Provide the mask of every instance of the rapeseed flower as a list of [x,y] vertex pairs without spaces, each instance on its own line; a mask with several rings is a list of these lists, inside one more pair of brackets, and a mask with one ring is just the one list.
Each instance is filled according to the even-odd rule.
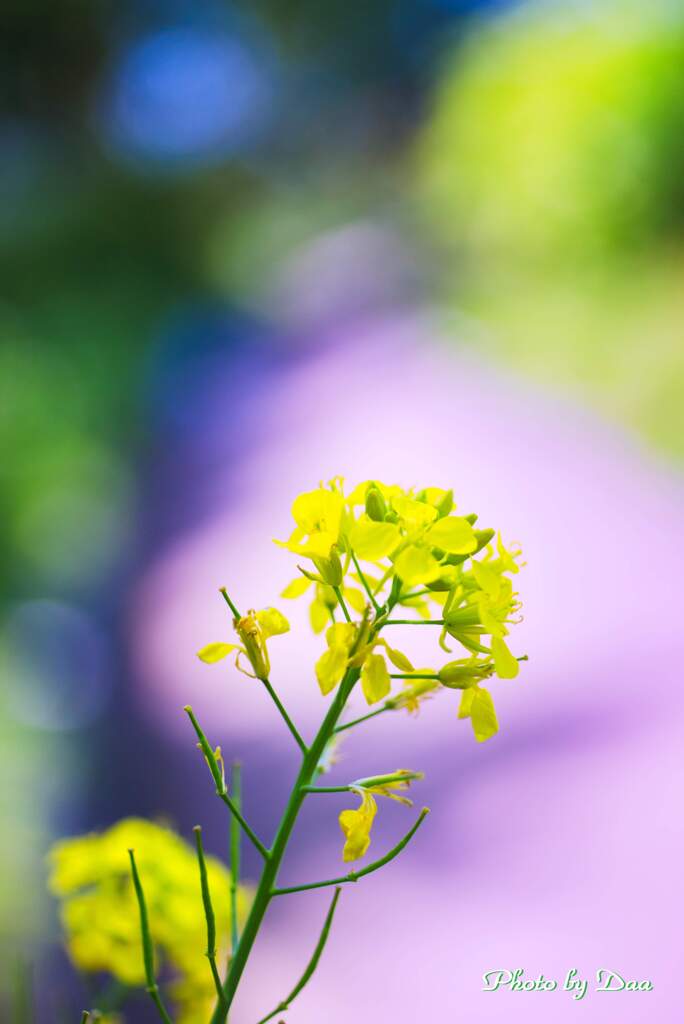
[[[197,860],[194,849],[170,829],[141,819],[131,818],[122,820],[103,833],[93,833],[57,842],[50,852],[50,887],[61,903],[60,914],[69,956],[78,968],[87,973],[105,972],[128,987],[144,984],[139,912],[131,880],[128,848],[134,848],[148,908],[150,930],[159,961],[168,968],[174,978],[170,990],[176,1006],[178,1024],[205,1024],[216,996],[206,957],[206,925],[201,897]],[[222,958],[228,954],[228,924],[230,917],[230,874],[216,858],[206,857],[208,877],[216,917],[218,947]],[[238,917],[245,917],[250,898],[248,889],[238,888]]]

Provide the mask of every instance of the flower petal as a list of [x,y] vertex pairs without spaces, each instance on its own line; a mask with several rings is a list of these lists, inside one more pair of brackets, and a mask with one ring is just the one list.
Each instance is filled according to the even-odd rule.
[[208,664],[216,663],[224,658],[239,646],[239,645],[219,642],[215,642],[207,645],[196,654],[200,660]]
[[326,696],[340,682],[347,668],[348,652],[347,647],[341,644],[334,644],[316,661],[315,670],[321,693]]
[[370,706],[388,695],[391,687],[391,681],[383,655],[369,654],[366,658],[362,667],[361,676],[361,687],[367,702]]
[[349,535],[349,543],[357,557],[365,560],[376,561],[389,555],[397,546],[401,538],[400,530],[395,524],[386,522],[377,522],[364,515],[353,526]]
[[423,583],[431,582],[439,576],[440,566],[427,547],[410,545],[400,552],[395,561],[395,569],[397,574],[407,586]]
[[311,584],[311,580],[303,576],[301,576],[291,581],[281,593],[281,597],[288,599],[294,599],[304,594]]
[[465,518],[457,516],[448,516],[438,520],[429,528],[425,536],[427,541],[433,546],[451,554],[467,554],[475,551],[477,547],[477,540],[471,524]]
[[501,678],[508,679],[515,678],[519,673],[519,664],[517,660],[510,651],[504,640],[493,635],[491,642],[491,650],[494,661],[496,674]]
[[256,613],[256,617],[261,627],[264,639],[285,633],[291,629],[288,621],[283,614],[274,608],[270,607]]
[[463,692],[473,694],[470,710],[470,719],[477,742],[483,742],[490,738],[498,732],[498,723],[492,698],[489,692],[480,686],[467,691]]

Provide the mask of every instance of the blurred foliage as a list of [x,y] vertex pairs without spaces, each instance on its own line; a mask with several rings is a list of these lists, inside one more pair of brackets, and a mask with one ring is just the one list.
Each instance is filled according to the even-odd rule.
[[494,329],[477,341],[506,355],[524,373],[541,374],[558,386],[590,388],[605,410],[644,430],[650,439],[680,454],[684,449],[684,415],[679,394],[684,378],[684,355],[681,344],[684,213],[684,12],[665,0],[646,5],[630,0],[608,0],[593,5],[530,4],[477,28],[447,66],[419,151],[420,186],[427,223],[446,249],[446,290],[461,307],[476,314]]

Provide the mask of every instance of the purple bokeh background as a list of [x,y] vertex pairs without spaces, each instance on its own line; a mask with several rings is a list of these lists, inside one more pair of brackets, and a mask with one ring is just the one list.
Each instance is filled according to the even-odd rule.
[[[274,826],[296,765],[296,752],[262,691],[230,667],[201,665],[192,655],[203,643],[228,637],[230,623],[216,589],[225,584],[242,607],[276,604],[287,612],[294,630],[272,641],[273,682],[306,736],[315,729],[324,707],[310,668],[322,645],[307,626],[306,601],[284,603],[277,594],[296,573],[295,558],[269,542],[288,533],[292,496],[339,472],[351,483],[373,476],[407,485],[454,486],[461,512],[472,511],[522,544],[527,565],[518,578],[526,621],[513,632],[513,651],[531,656],[517,681],[499,681],[493,689],[502,731],[490,743],[476,744],[451,692],[424,706],[417,720],[401,712],[371,721],[350,734],[331,782],[406,766],[427,771],[414,797],[433,811],[407,852],[383,871],[344,892],[332,937],[315,982],[299,998],[291,1019],[304,1024],[357,1020],[575,1021],[675,1021],[681,898],[682,719],[680,597],[682,526],[680,484],[631,440],[567,403],[548,397],[453,346],[429,310],[370,316],[328,331],[325,345],[251,393],[249,373],[225,381],[225,403],[212,407],[205,426],[213,441],[210,458],[195,473],[197,503],[214,511],[168,542],[134,587],[128,606],[129,640],[139,680],[138,700],[147,715],[162,723],[181,758],[193,744],[180,706],[190,701],[214,742],[246,761],[248,812],[266,836]],[[325,894],[286,897],[274,904],[241,991],[234,1024],[253,1022],[281,999],[308,957],[325,912]],[[340,837],[336,818],[345,801],[335,796],[307,802],[282,877],[294,883],[340,873]],[[580,1004],[568,992],[482,993],[482,975],[486,970],[524,968],[526,976],[562,979],[573,966],[591,985]],[[177,799],[199,813],[215,840],[224,828],[222,809],[194,795],[208,783],[197,760],[187,760]],[[377,855],[405,830],[415,812],[382,801],[371,851]],[[393,638],[420,663],[440,663],[435,635],[407,627]],[[598,968],[654,983],[650,993],[592,993]]]

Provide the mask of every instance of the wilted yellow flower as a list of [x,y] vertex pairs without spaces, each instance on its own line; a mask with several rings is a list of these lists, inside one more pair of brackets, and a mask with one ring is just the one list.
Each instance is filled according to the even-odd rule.
[[362,789],[357,792],[361,798],[361,806],[357,809],[351,809],[342,811],[339,816],[339,823],[345,838],[342,857],[345,862],[358,860],[365,855],[370,844],[370,833],[377,810],[377,802],[368,790]]
[[361,798],[361,805],[356,809],[343,810],[339,816],[339,823],[345,837],[343,861],[354,861],[364,857],[370,844],[370,833],[377,810],[375,795],[385,796],[410,807],[412,802],[400,793],[410,787],[411,781],[423,778],[423,773],[400,769],[388,775],[360,780],[348,787]]
[[[135,849],[137,864],[145,892],[151,934],[160,963],[167,965],[175,978],[175,996],[178,1024],[204,1024],[216,996],[206,957],[206,926],[195,850],[171,830],[141,819],[130,818],[121,821],[105,831],[56,842],[49,854],[51,889],[61,900],[61,916],[68,952],[75,965],[84,972],[107,972],[127,986],[144,984],[139,911],[131,880],[128,849]],[[228,870],[214,857],[205,858],[217,926],[217,940],[221,958],[228,954],[228,924],[230,917],[230,878]],[[241,886],[238,892],[238,916],[245,917],[250,897],[248,890]]]
[[[235,662],[237,668],[245,674],[266,680],[270,673],[270,664],[266,642],[270,637],[288,632],[290,627],[286,618],[276,608],[268,608],[258,612],[250,611],[246,615],[234,620],[234,627],[242,643],[234,644],[219,642],[210,643],[198,652],[198,657],[205,663],[212,664],[221,660],[233,651],[238,651]],[[246,656],[255,672],[249,673],[240,663],[241,656]]]

